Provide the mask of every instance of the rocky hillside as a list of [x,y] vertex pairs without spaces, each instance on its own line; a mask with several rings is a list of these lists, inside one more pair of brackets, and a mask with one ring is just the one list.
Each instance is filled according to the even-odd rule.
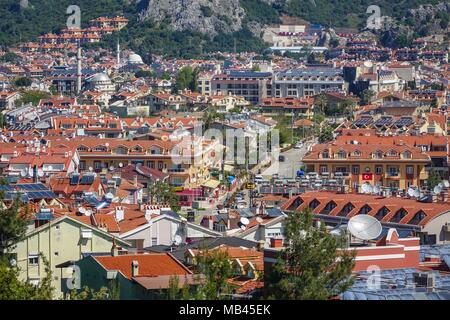
[[[89,20],[101,16],[123,15],[130,19],[130,24],[125,30],[105,41],[111,45],[119,36],[123,43],[135,50],[185,56],[196,55],[205,51],[216,50],[252,50],[259,51],[265,47],[261,38],[263,29],[267,25],[279,23],[281,16],[286,15],[302,18],[311,22],[340,27],[350,27],[363,29],[369,16],[366,12],[368,5],[376,4],[380,6],[382,15],[390,17],[385,29],[376,33],[386,45],[394,47],[403,45],[415,37],[443,32],[449,20],[449,4],[439,0],[405,0],[393,2],[388,0],[202,0],[28,0],[28,6],[22,7],[19,0],[1,0],[0,13],[0,45],[6,46],[21,41],[35,39],[38,35],[49,32],[56,32],[64,27],[67,16],[65,12],[69,5],[75,4],[81,7],[83,27],[87,25]],[[434,6],[419,6],[427,3]]]
[[149,0],[147,6],[139,15],[140,20],[150,19],[156,22],[168,22],[171,26],[173,30],[180,31],[197,31],[212,36],[212,37],[220,33],[229,33],[241,30],[245,13],[244,9],[240,5],[239,0],[182,0]]

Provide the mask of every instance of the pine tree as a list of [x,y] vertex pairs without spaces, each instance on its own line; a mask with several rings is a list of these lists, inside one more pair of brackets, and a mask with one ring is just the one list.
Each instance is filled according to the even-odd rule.
[[3,201],[3,196],[4,195],[0,194],[0,257],[4,255],[8,254],[15,244],[24,238],[27,228],[28,223],[25,217],[27,213],[27,208],[25,207],[22,213],[20,207],[21,203],[19,199],[14,200],[12,204],[8,206],[4,205]]
[[338,238],[328,233],[325,227],[321,222],[320,227],[315,227],[312,211],[308,210],[293,213],[287,218],[285,234],[286,239],[289,244],[288,248],[281,251],[278,260],[275,264],[273,272],[266,276],[265,282],[269,298],[304,300],[321,300],[328,299],[343,292],[349,288],[353,281],[351,274],[354,263],[354,254],[340,249],[344,248],[346,244],[345,238]]

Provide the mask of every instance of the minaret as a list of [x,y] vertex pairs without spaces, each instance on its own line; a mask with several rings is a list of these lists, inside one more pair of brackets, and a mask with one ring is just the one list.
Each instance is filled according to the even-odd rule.
[[78,46],[77,59],[77,84],[76,91],[77,89],[77,94],[79,94],[81,93],[82,85],[82,50],[80,45]]
[[120,44],[118,39],[117,46],[117,68],[121,67],[120,66]]

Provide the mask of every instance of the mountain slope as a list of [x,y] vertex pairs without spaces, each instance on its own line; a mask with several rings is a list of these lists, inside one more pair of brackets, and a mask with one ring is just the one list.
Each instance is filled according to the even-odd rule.
[[449,7],[428,13],[416,15],[409,9],[416,8],[425,3],[436,4],[443,0],[401,0],[394,2],[387,0],[95,0],[28,0],[29,4],[27,8],[21,8],[19,0],[2,0],[0,11],[0,45],[9,45],[20,41],[30,40],[43,33],[55,32],[64,27],[67,18],[66,9],[69,5],[76,4],[80,6],[82,13],[82,26],[86,26],[89,20],[101,16],[123,15],[130,19],[130,24],[126,29],[106,39],[105,43],[112,45],[119,36],[124,45],[144,53],[154,52],[187,57],[213,50],[230,51],[258,51],[265,47],[261,39],[261,28],[269,24],[279,23],[281,15],[297,16],[313,23],[343,27],[351,27],[364,28],[370,14],[366,13],[367,7],[373,4],[380,5],[382,15],[391,17],[396,21],[395,30],[385,30],[378,35],[390,46],[397,46],[403,43],[396,40],[400,37],[407,39],[433,32],[437,32],[447,24],[449,19]]

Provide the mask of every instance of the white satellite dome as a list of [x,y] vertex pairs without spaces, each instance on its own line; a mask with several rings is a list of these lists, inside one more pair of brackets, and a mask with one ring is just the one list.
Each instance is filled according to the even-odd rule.
[[132,53],[134,54],[131,54],[128,58],[128,63],[131,64],[143,64],[143,61],[140,55],[136,54]]

